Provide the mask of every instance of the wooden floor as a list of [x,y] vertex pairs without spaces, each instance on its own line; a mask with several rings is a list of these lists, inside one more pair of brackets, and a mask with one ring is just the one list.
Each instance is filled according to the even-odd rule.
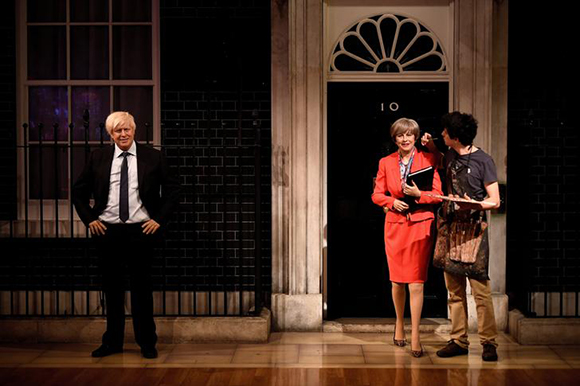
[[580,370],[544,369],[510,369],[504,370],[482,369],[439,369],[403,368],[391,369],[369,368],[192,368],[110,368],[106,369],[86,368],[18,368],[10,369],[2,368],[0,372],[0,384],[5,386],[42,385],[81,385],[85,386],[94,385],[192,385],[207,386],[211,385],[234,386],[297,386],[320,385],[330,386],[421,385],[491,385],[495,386],[514,385],[530,386],[537,385],[578,385],[580,381]]
[[102,358],[92,358],[89,353],[99,345],[92,344],[0,344],[0,385],[63,385],[273,385],[462,385],[547,385],[551,386],[580,385],[580,346],[522,346],[503,333],[499,338],[499,362],[484,362],[481,358],[482,349],[475,334],[470,337],[472,343],[469,355],[452,358],[440,358],[434,353],[446,344],[447,335],[425,334],[421,336],[426,355],[419,359],[411,357],[409,344],[403,348],[394,346],[389,335],[371,333],[273,333],[266,344],[158,344],[159,357],[152,360],[142,358],[136,344],[126,344],[124,353]]

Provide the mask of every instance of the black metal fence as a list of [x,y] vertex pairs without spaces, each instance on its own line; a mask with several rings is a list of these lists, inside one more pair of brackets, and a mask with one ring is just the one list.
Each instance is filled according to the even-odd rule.
[[580,317],[580,291],[574,291],[566,292],[562,291],[547,292],[549,291],[528,292],[527,307],[524,312],[527,316],[532,317],[555,318],[572,317],[576,318]]
[[[269,232],[263,212],[269,213],[270,183],[263,160],[270,158],[269,144],[263,144],[260,120],[254,119],[252,128],[229,128],[222,122],[221,127],[204,129],[183,138],[177,144],[162,140],[163,145],[158,147],[165,153],[172,170],[181,180],[182,193],[179,206],[160,246],[156,249],[153,267],[155,314],[170,316],[190,315],[219,316],[258,314],[267,298],[268,283],[263,284],[264,272],[263,265]],[[74,124],[69,125],[68,141],[59,141],[59,125],[49,127],[42,125],[23,125],[17,152],[18,178],[18,194],[10,218],[0,219],[0,316],[87,316],[103,314],[96,252],[87,229],[80,221],[70,202],[70,189],[92,150],[101,146],[110,146],[103,123],[91,129],[87,111],[83,127],[84,141],[73,140]],[[151,145],[152,135],[150,125],[146,125],[141,141]]]

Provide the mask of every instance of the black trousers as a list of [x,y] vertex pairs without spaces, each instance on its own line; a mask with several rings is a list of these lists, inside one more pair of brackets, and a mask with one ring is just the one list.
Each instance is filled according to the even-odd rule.
[[153,316],[153,302],[151,272],[151,267],[154,242],[159,239],[157,235],[144,235],[140,224],[105,224],[107,228],[105,236],[93,236],[98,248],[103,291],[105,296],[107,319],[107,329],[102,338],[103,343],[116,348],[122,347],[124,340],[125,318],[125,273],[128,272],[130,281],[131,305],[134,332],[136,343],[142,347],[154,347],[157,341],[156,328]]

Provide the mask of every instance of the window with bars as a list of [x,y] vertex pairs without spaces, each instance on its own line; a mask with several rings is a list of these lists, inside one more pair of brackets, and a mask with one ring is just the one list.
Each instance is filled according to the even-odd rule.
[[[83,168],[87,154],[95,147],[110,143],[110,139],[104,128],[104,121],[110,112],[118,110],[130,111],[134,115],[137,125],[136,140],[159,143],[158,8],[158,0],[29,0],[18,3],[19,61],[20,74],[19,121],[23,127],[19,128],[19,163],[20,185],[21,203],[28,205],[40,202],[44,205],[59,203],[63,199],[67,204],[70,197],[70,187]],[[65,218],[68,212],[64,204],[61,219]]]

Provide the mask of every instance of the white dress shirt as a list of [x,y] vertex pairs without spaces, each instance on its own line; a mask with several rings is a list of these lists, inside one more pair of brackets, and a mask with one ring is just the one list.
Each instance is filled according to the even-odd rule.
[[[136,143],[134,141],[128,152],[127,158],[128,166],[128,188],[129,210],[129,217],[125,224],[138,223],[148,221],[150,217],[139,196],[137,153]],[[122,155],[123,151],[115,144],[115,149],[111,169],[108,199],[106,208],[99,217],[100,220],[107,223],[116,224],[122,223],[119,217],[120,182],[121,174],[121,170],[123,159]]]

